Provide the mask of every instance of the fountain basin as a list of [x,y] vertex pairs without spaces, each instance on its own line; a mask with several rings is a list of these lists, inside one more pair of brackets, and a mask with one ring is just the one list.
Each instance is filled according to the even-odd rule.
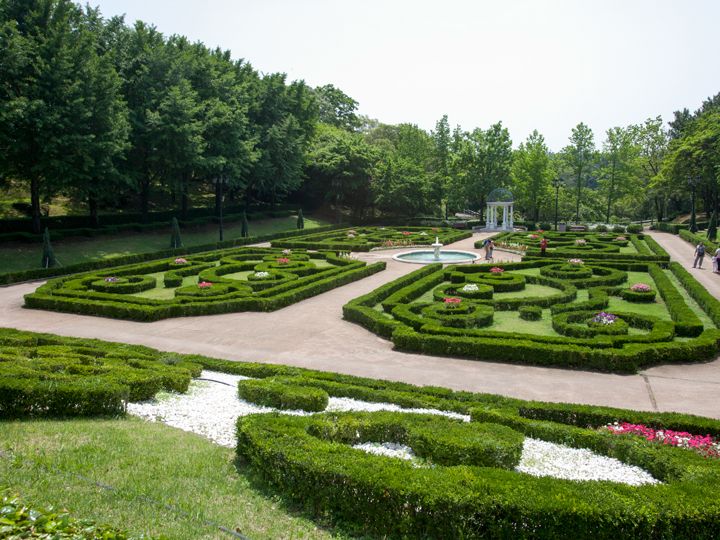
[[401,253],[393,256],[393,259],[402,262],[418,264],[430,264],[435,263],[452,264],[472,263],[481,257],[473,252],[457,250],[440,250],[437,256],[435,250],[415,250]]

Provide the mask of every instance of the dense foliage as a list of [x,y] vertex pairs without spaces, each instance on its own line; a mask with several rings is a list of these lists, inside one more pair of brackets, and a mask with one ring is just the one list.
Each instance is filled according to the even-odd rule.
[[120,18],[104,19],[97,9],[79,7],[70,0],[7,0],[0,5],[0,55],[5,59],[0,77],[0,178],[17,193],[27,195],[30,202],[17,204],[32,217],[32,232],[40,234],[43,204],[62,194],[89,213],[92,227],[101,223],[100,212],[135,208],[146,222],[153,205],[174,206],[184,220],[193,206],[212,204],[217,214],[225,192],[234,203],[275,202],[288,198],[310,210],[323,206],[341,217],[442,215],[468,210],[479,211],[481,221],[486,195],[496,187],[508,187],[516,194],[516,209],[528,220],[614,221],[673,215],[697,206],[709,216],[718,210],[718,167],[720,151],[719,97],[706,100],[696,112],[677,111],[668,131],[659,116],[641,124],[609,129],[601,140],[582,122],[572,129],[566,148],[551,153],[537,129],[515,148],[502,122],[467,130],[452,128],[444,115],[429,133],[413,124],[388,125],[357,115],[358,102],[331,84],[311,88],[301,81],[289,82],[283,73],[260,74],[248,62],[180,36],[164,36],[151,25],[139,21],[130,27]]

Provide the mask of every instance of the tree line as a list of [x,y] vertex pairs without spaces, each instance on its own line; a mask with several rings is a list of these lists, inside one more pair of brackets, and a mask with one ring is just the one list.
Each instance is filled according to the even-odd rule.
[[537,130],[515,148],[503,122],[469,131],[451,127],[446,115],[428,132],[412,124],[388,125],[357,114],[357,102],[332,84],[311,88],[302,81],[288,81],[283,73],[261,74],[246,60],[234,60],[229,52],[190,42],[182,36],[165,36],[143,21],[129,27],[120,16],[105,20],[96,8],[80,7],[69,0],[3,0],[0,11],[0,181],[22,183],[30,194],[33,225],[40,231],[41,201],[60,193],[83,203],[95,224],[101,208],[134,208],[147,219],[154,197],[165,193],[182,219],[191,205],[221,204],[224,193],[241,203],[290,201],[306,207],[332,210],[339,218],[445,216],[468,210],[483,211],[488,193],[503,186],[515,193],[516,208],[528,221],[552,220],[556,212],[562,220],[611,222],[622,219],[662,218],[689,209],[697,194],[698,205],[711,214],[720,204],[719,182],[720,94],[705,101],[697,111],[678,110],[667,127],[659,116],[637,125],[610,128],[599,140],[584,122],[571,129],[566,147],[552,153]]

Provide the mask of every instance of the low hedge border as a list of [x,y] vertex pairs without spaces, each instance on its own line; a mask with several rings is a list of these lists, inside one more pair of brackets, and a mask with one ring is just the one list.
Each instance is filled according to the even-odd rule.
[[[334,266],[318,268],[312,274],[300,277],[288,274],[286,279],[280,279],[268,285],[245,281],[228,280],[222,277],[225,273],[232,273],[250,265],[229,259],[230,255],[262,258],[270,253],[279,255],[279,251],[266,248],[240,248],[232,252],[220,252],[200,255],[194,258],[201,263],[209,259],[220,259],[229,263],[225,269],[192,264],[195,270],[200,269],[199,276],[204,279],[210,277],[217,278],[215,288],[204,291],[180,287],[180,293],[174,299],[166,300],[104,293],[88,290],[87,286],[98,278],[93,274],[54,279],[24,297],[26,307],[142,321],[152,321],[170,317],[207,315],[240,311],[272,311],[378,272],[385,268],[384,262],[367,265],[363,262],[338,257],[333,254],[315,253],[313,257],[325,259]],[[158,272],[172,268],[172,280],[176,279],[178,271],[172,260],[167,260],[116,268],[113,272],[119,276]]]
[[286,410],[300,410],[312,412],[324,411],[328,404],[328,394],[322,389],[291,384],[287,381],[268,379],[252,379],[238,381],[238,394],[241,399],[259,405]]
[[536,321],[542,319],[542,309],[538,306],[522,306],[518,309],[520,318],[525,320],[532,321]]
[[[631,313],[621,315],[628,324],[650,332],[608,336],[598,335],[598,331],[589,329],[572,337],[532,335],[475,328],[476,324],[444,324],[420,313],[429,305],[415,301],[429,290],[441,291],[437,287],[450,278],[454,287],[459,287],[464,279],[487,272],[490,267],[471,265],[442,270],[439,266],[424,268],[344,306],[344,314],[346,318],[392,340],[397,349],[434,355],[470,357],[474,359],[625,373],[633,373],[644,367],[666,363],[702,361],[713,357],[717,353],[719,330],[705,329],[660,267],[653,263],[612,262],[605,270],[612,284],[620,274],[626,280],[623,268],[650,272],[667,305],[673,323]],[[588,292],[588,300],[571,304],[576,297],[576,288],[565,281],[525,274],[526,281],[562,288],[557,295],[536,298],[468,299],[470,303],[490,305],[496,310],[513,310],[530,305],[551,309],[554,318],[582,310],[588,311],[588,317],[607,307],[611,296],[620,296],[621,287],[591,287]],[[554,263],[551,259],[505,264],[506,270],[547,266]],[[688,341],[675,341],[675,335],[696,338]]]
[[[292,237],[307,234],[307,230],[300,230],[294,231],[290,230],[285,232],[228,240],[220,242],[180,248],[101,259],[59,267],[34,269],[0,274],[0,286],[21,282],[75,274],[95,270],[147,261],[151,261],[166,258],[233,248],[272,240],[278,238]],[[328,231],[338,229],[338,225],[330,225],[311,229],[319,231]]]

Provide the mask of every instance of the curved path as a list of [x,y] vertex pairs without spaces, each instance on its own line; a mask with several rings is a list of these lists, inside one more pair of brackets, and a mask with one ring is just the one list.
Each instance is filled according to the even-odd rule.
[[[168,351],[199,354],[242,361],[278,363],[368,377],[403,381],[420,385],[436,385],[457,389],[493,393],[528,399],[585,403],[648,410],[685,412],[720,418],[720,359],[708,363],[656,367],[635,375],[618,375],[436,357],[393,351],[391,343],[342,318],[342,306],[350,300],[415,269],[416,265],[395,262],[391,257],[400,250],[367,253],[359,256],[365,261],[386,260],[389,264],[385,271],[272,313],[239,313],[211,316],[169,319],[151,323],[142,323],[26,309],[22,308],[23,295],[34,290],[41,282],[21,284],[0,289],[0,326],[64,335],[140,344]],[[473,242],[484,236],[476,234],[473,238],[451,244],[453,248],[473,250]],[[670,251],[672,239],[657,234],[656,239]],[[518,259],[513,255],[496,252],[496,261]],[[710,277],[718,277],[705,270]]]

